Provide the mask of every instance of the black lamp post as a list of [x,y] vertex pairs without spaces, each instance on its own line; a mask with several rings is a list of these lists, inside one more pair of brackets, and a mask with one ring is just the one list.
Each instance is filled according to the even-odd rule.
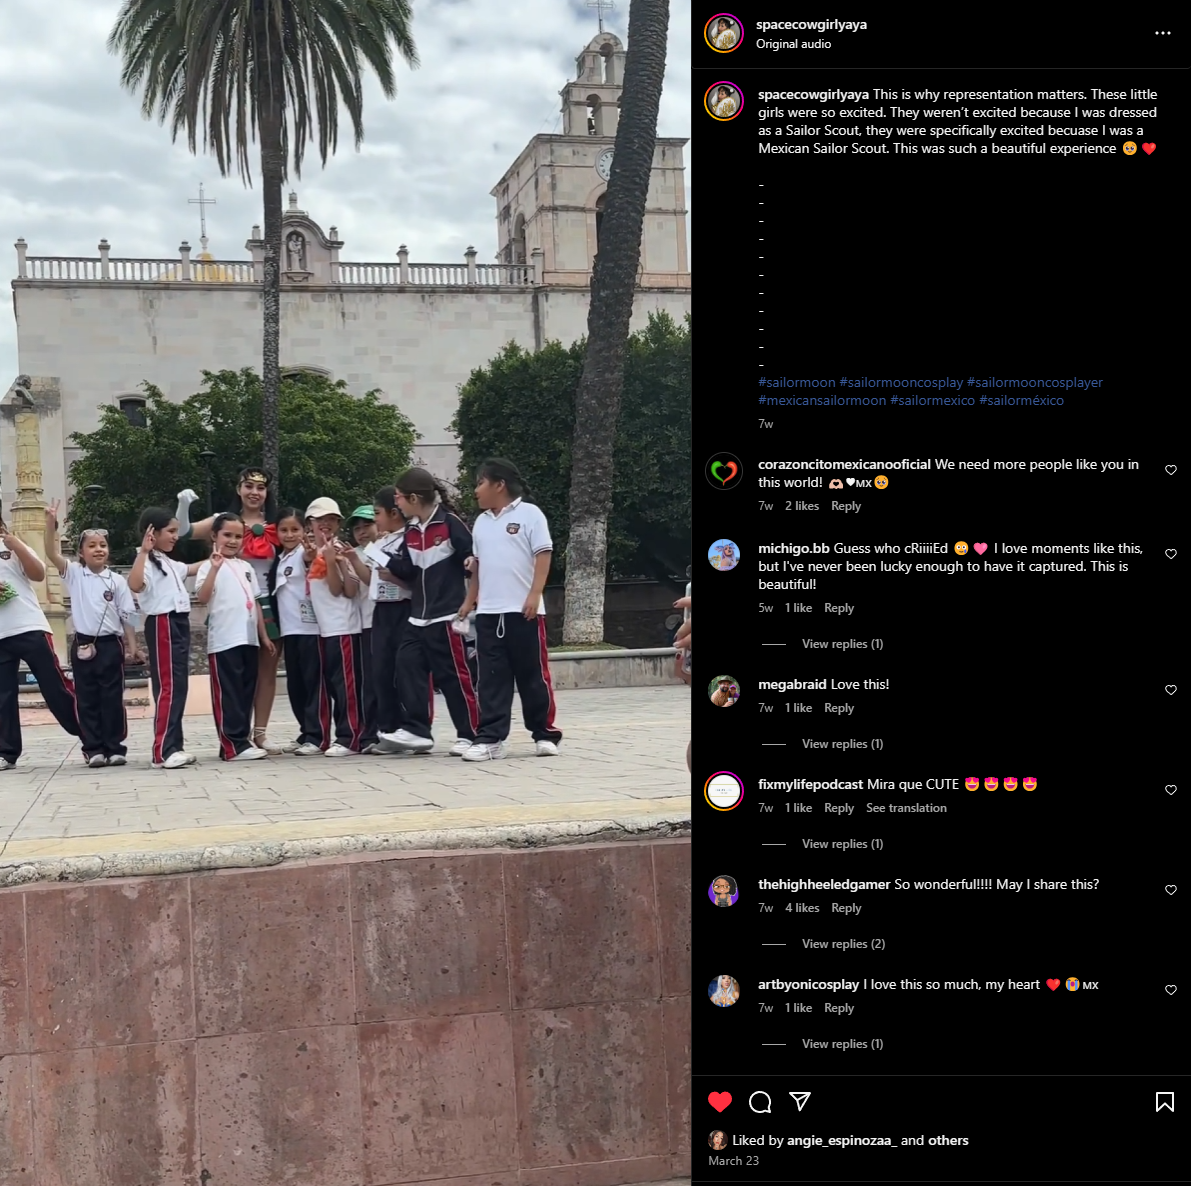
[[83,492],[86,497],[91,508],[91,528],[99,527],[99,498],[105,491],[105,487],[101,485],[93,485],[84,486]]
[[205,448],[199,455],[204,465],[205,471],[205,486],[207,515],[214,515],[212,492],[212,477],[211,466],[216,457],[214,451]]

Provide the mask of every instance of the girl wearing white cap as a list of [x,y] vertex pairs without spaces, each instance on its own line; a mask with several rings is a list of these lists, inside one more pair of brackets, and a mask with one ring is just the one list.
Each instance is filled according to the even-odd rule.
[[307,508],[306,519],[312,525],[318,550],[307,572],[307,589],[319,627],[324,686],[331,702],[336,739],[325,751],[327,757],[340,757],[361,753],[367,727],[363,687],[362,618],[359,599],[360,581],[346,554],[348,547],[339,537],[343,517],[337,503],[330,498],[317,498]]

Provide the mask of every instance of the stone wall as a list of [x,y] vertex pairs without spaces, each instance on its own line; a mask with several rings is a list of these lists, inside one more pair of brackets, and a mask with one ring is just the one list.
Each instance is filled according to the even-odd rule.
[[613,1186],[689,1174],[690,849],[687,841],[651,841],[529,851],[337,858],[247,872],[236,871],[0,890],[0,1181],[108,1186],[274,1186],[369,1186],[470,1178],[475,1186]]
[[[413,420],[420,436],[415,455],[436,473],[454,479],[458,453],[447,427],[456,410],[459,385],[513,340],[530,350],[553,338],[568,344],[586,333],[587,289],[446,289],[329,287],[286,289],[282,292],[281,365],[315,366],[346,382],[355,395],[376,388]],[[78,454],[69,434],[94,430],[101,406],[110,406],[151,381],[171,399],[181,400],[201,389],[201,371],[260,366],[260,297],[252,285],[227,284],[42,283],[14,281],[20,370],[27,374],[59,379],[62,405],[42,420],[44,486],[49,498],[64,495],[68,465]],[[690,290],[641,290],[636,297],[632,329],[644,328],[651,311],[665,309],[679,320],[690,307]],[[11,444],[0,440],[0,471],[12,473]]]

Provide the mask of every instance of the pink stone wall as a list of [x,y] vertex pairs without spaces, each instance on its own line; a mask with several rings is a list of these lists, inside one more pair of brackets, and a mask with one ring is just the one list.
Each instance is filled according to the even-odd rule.
[[616,1186],[689,1174],[690,847],[682,840],[512,851],[328,859],[260,870],[0,890],[0,1186],[376,1186],[433,1180],[448,1186]]

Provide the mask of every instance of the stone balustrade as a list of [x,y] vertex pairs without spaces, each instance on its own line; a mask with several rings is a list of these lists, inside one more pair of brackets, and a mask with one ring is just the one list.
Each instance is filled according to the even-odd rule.
[[[98,257],[28,256],[26,242],[21,238],[17,243],[17,282],[44,284],[109,283],[126,284],[184,283],[189,284],[261,284],[263,268],[260,261],[193,259],[189,244],[182,244],[177,259],[112,258],[107,240],[100,241]],[[494,287],[533,288],[542,276],[542,251],[536,248],[529,263],[476,264],[474,247],[467,250],[464,263],[410,263],[407,248],[400,248],[397,262],[351,262],[332,260],[329,265],[332,285],[353,288],[489,288]],[[310,278],[292,280],[282,271],[282,285],[288,287],[310,286]]]

